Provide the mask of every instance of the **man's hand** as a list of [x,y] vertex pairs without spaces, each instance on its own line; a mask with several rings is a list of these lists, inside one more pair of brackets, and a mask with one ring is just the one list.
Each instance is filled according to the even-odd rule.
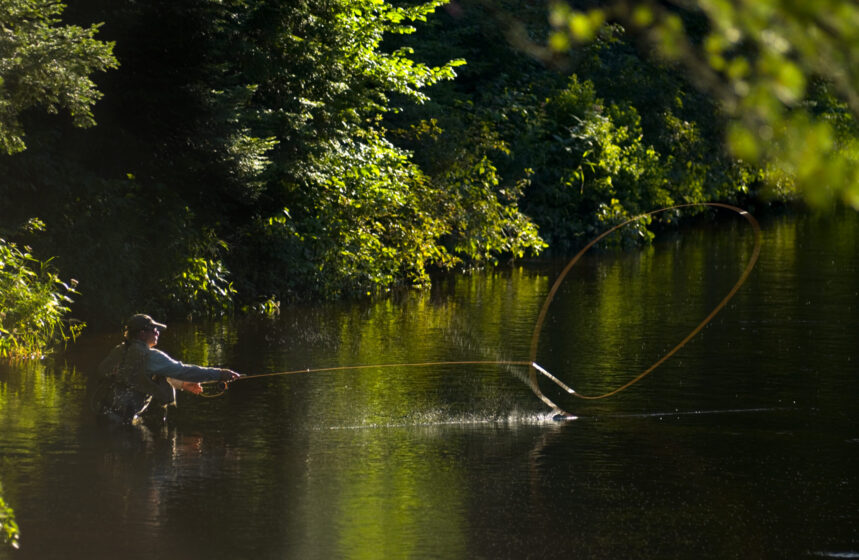
[[203,392],[203,388],[201,383],[188,382],[184,382],[182,385],[182,390],[189,392],[193,394],[198,395]]
[[222,372],[220,381],[229,382],[239,378],[241,375],[234,371],[225,368]]

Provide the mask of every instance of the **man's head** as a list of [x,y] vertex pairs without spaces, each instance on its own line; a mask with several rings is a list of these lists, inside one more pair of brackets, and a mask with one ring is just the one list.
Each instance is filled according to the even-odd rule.
[[165,324],[156,322],[151,316],[144,314],[135,314],[126,321],[124,335],[127,340],[140,339],[145,341],[150,347],[154,346],[157,342],[160,331],[166,328]]

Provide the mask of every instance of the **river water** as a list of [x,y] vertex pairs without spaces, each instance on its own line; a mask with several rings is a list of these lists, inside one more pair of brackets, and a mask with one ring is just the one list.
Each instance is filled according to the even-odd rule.
[[[0,543],[1,559],[153,558],[260,559],[299,558],[859,558],[859,220],[855,214],[819,217],[781,217],[764,220],[761,260],[739,292],[703,331],[652,373],[621,393],[598,401],[573,398],[544,376],[537,378],[544,394],[578,419],[558,421],[529,387],[527,362],[537,315],[564,262],[524,263],[471,275],[451,275],[437,281],[431,293],[408,293],[377,302],[283,308],[280,317],[169,325],[158,347],[185,362],[227,366],[252,376],[308,369],[312,371],[243,379],[219,397],[205,399],[183,394],[164,426],[116,428],[97,423],[86,404],[95,366],[118,340],[117,333],[88,332],[63,354],[42,362],[0,367],[0,495],[13,510],[22,535],[18,551]],[[659,236],[650,249],[590,251],[571,271],[549,307],[537,345],[536,361],[564,384],[587,396],[605,393],[635,377],[681,341],[729,291],[752,255],[752,228],[736,215],[710,225]],[[387,367],[315,371],[355,365]],[[500,362],[487,364],[438,364],[459,361]]]

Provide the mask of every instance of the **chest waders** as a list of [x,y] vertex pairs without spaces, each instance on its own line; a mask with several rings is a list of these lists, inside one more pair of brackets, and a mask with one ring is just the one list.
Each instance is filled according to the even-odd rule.
[[97,412],[124,422],[131,422],[146,410],[154,400],[157,405],[164,407],[175,402],[175,390],[164,377],[152,375],[147,370],[148,348],[140,344],[126,342],[114,348],[109,358],[112,363],[107,376],[97,390],[94,407]]

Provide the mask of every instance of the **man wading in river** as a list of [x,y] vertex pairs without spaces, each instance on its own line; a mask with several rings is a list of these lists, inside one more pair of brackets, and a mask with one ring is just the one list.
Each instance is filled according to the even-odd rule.
[[113,420],[128,423],[136,423],[153,400],[161,410],[163,419],[168,406],[175,404],[177,388],[196,394],[202,393],[201,382],[210,381],[229,382],[241,376],[232,370],[185,364],[175,360],[162,351],[155,349],[161,331],[167,326],[154,321],[149,315],[135,314],[125,324],[124,341],[115,347],[99,366],[99,372],[104,378],[101,389],[98,393],[96,403],[97,412]]

